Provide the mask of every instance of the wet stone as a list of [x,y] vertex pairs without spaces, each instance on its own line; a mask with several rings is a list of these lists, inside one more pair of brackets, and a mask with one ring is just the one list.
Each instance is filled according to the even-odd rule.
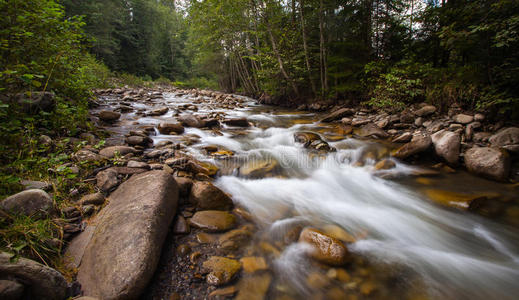
[[349,258],[349,253],[347,248],[339,240],[313,228],[305,228],[301,233],[299,240],[299,242],[309,243],[314,249],[308,254],[313,258],[321,262],[334,266],[340,266],[345,264]]
[[175,221],[173,228],[173,233],[178,234],[185,234],[189,233],[190,229],[188,224],[184,217],[180,215],[178,215]]
[[209,273],[206,278],[207,282],[212,285],[222,285],[227,283],[231,281],[236,273],[240,270],[241,266],[239,262],[233,259],[226,258],[226,257],[213,256],[203,263],[203,268],[209,271]]
[[189,221],[190,225],[211,232],[217,232],[226,231],[233,228],[236,224],[236,217],[230,213],[223,211],[208,210],[204,211],[197,211]]
[[268,270],[268,265],[263,257],[244,257],[240,259],[241,265],[242,263],[243,271],[246,273],[254,273],[258,271]]

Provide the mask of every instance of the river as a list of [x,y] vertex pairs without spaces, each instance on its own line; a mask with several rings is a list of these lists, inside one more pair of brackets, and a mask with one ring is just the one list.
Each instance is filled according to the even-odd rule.
[[[280,254],[268,257],[274,279],[269,295],[278,297],[285,294],[298,298],[331,298],[335,295],[347,295],[352,299],[516,299],[519,295],[519,235],[517,217],[518,199],[516,187],[479,178],[460,170],[453,173],[443,170],[437,176],[420,176],[429,164],[413,165],[390,158],[390,151],[396,146],[387,142],[341,134],[337,125],[319,123],[319,114],[259,105],[251,99],[243,98],[243,107],[226,107],[199,96],[194,102],[192,95],[177,96],[171,92],[162,99],[132,104],[134,108],[149,110],[163,106],[171,108],[167,114],[160,116],[139,116],[134,113],[123,114],[119,127],[111,128],[114,140],[119,139],[130,130],[175,119],[176,108],[194,104],[198,115],[224,114],[228,117],[246,117],[254,126],[241,128],[223,125],[220,131],[188,128],[182,136],[161,135],[157,130],[151,137],[155,144],[164,140],[186,143],[186,137],[190,137],[187,152],[201,161],[206,161],[220,167],[214,184],[231,195],[235,204],[249,211],[259,229],[250,243],[258,249],[264,240],[278,246]],[[310,261],[306,255],[307,247],[293,240],[287,243],[285,236],[298,227],[310,226],[330,231],[339,231],[347,235],[347,247],[353,258],[344,268],[348,275],[346,280],[334,280],[320,286],[317,273],[333,278],[338,271]],[[493,200],[477,210],[467,211],[463,203],[438,203],[438,197],[450,193],[457,195],[492,195]],[[316,154],[294,140],[294,133],[307,131],[320,134],[336,151]],[[388,170],[377,170],[374,165],[384,158],[392,161],[396,166]],[[211,145],[226,150],[219,158],[206,153],[205,147]],[[115,106],[116,100],[108,97],[107,101]]]

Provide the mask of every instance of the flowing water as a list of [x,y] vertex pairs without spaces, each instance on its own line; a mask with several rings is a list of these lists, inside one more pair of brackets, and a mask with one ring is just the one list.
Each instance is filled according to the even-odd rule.
[[[295,227],[309,225],[318,228],[337,226],[351,234],[352,239],[347,245],[355,260],[346,269],[350,276],[346,283],[337,281],[326,291],[318,291],[319,295],[330,298],[329,292],[339,288],[349,295],[369,298],[458,299],[517,299],[519,295],[519,247],[517,214],[518,208],[517,187],[493,182],[472,176],[460,170],[453,174],[442,171],[439,176],[431,177],[418,176],[421,168],[394,160],[396,167],[385,171],[377,171],[374,166],[376,162],[389,156],[392,145],[378,141],[344,136],[334,125],[318,123],[318,115],[258,105],[248,98],[243,108],[226,109],[207,101],[199,101],[197,114],[224,113],[230,117],[246,117],[255,125],[246,129],[224,126],[218,132],[187,127],[183,136],[196,137],[196,142],[186,149],[199,160],[211,162],[221,168],[214,184],[231,195],[234,202],[249,211],[261,229],[256,240],[280,241]],[[280,254],[271,260],[278,294],[288,293],[303,298],[316,294],[320,286],[309,282],[308,277],[316,272],[327,273],[326,267],[312,263],[305,256],[308,247],[293,241],[280,247]],[[459,193],[491,193],[499,198],[479,211],[471,212],[440,205],[429,197],[430,191],[441,190]],[[156,101],[155,105],[166,105],[171,108],[168,114],[158,117],[139,117],[131,113],[125,115],[121,126],[114,130],[122,135],[139,124],[155,125],[162,121],[174,120],[174,108],[193,102],[189,95],[178,97],[168,93],[162,103]],[[320,134],[337,152],[315,154],[294,141],[294,132],[311,131]],[[210,156],[202,149],[210,144],[234,152],[233,156],[221,158]],[[151,137],[156,143],[162,140],[178,140],[183,138],[160,134]],[[152,103],[133,105],[137,108],[152,108]],[[259,171],[244,172],[252,166],[259,166]]]

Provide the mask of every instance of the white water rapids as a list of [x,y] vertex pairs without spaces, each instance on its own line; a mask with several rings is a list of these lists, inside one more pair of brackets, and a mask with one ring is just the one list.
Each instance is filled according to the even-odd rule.
[[[221,137],[196,128],[186,128],[186,134],[195,134],[200,137],[199,145],[218,145],[235,152],[235,158],[250,159],[276,159],[282,168],[281,176],[255,179],[240,177],[233,173],[219,177],[215,184],[231,195],[234,201],[247,209],[271,232],[283,230],[283,226],[292,222],[305,222],[309,224],[336,224],[352,233],[365,233],[363,238],[354,243],[348,245],[349,250],[377,262],[403,265],[420,275],[428,290],[430,297],[440,299],[515,299],[519,296],[519,264],[518,235],[516,228],[484,218],[472,213],[450,210],[434,204],[420,193],[401,183],[374,175],[374,160],[367,158],[360,167],[357,163],[366,151],[378,151],[380,147],[376,142],[348,139],[329,143],[338,150],[323,157],[310,158],[308,151],[294,141],[294,133],[304,130],[312,130],[317,124],[282,125],[292,118],[300,118],[302,115],[267,113],[250,103],[247,108],[222,111],[231,116],[246,116],[258,126],[247,130],[245,134],[234,135],[232,130],[239,129],[223,127]],[[304,275],[309,271],[301,255],[305,251],[298,243],[286,248],[275,263],[278,276],[284,276],[304,291]],[[401,162],[396,162],[397,166],[389,172],[403,174],[411,172],[413,167]],[[201,159],[212,160],[196,147],[190,147],[192,153]],[[190,102],[184,98],[169,98],[169,104],[178,105]],[[152,138],[157,142],[168,137],[159,135]],[[211,108],[200,108],[199,113],[209,113]],[[288,207],[292,214],[288,217],[283,213]],[[211,160],[221,166],[226,162]],[[158,123],[156,119],[150,118],[149,123]]]

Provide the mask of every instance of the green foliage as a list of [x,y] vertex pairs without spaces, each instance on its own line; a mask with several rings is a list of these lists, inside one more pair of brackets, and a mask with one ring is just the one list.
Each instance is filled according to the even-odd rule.
[[387,72],[383,72],[383,66],[379,63],[370,63],[365,66],[366,81],[371,92],[369,101],[364,103],[379,108],[393,108],[398,110],[402,110],[409,104],[422,99],[425,94],[425,87],[423,83],[423,79],[427,74],[422,66],[411,63],[403,62],[391,68]]
[[28,257],[49,265],[54,265],[61,249],[57,238],[61,232],[60,227],[50,219],[37,220],[26,216],[14,216],[8,215],[0,218],[0,250],[15,254],[15,257],[23,256]]

